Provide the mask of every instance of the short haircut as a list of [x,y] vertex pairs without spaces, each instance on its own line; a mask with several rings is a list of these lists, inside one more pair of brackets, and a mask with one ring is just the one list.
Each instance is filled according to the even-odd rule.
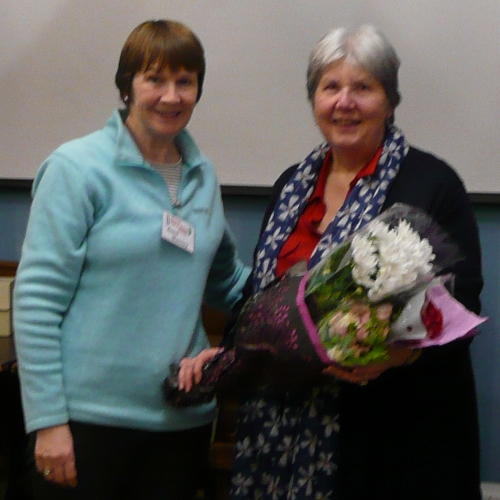
[[115,78],[115,83],[120,92],[120,98],[128,107],[132,86],[132,82],[136,73],[145,71],[152,67],[161,70],[168,67],[175,71],[183,68],[189,71],[198,72],[198,87],[197,102],[201,97],[205,72],[205,60],[203,47],[197,36],[187,27],[177,21],[162,19],[143,22],[132,31],[126,40],[122,49]]
[[390,104],[395,108],[401,101],[398,83],[398,73],[400,61],[395,49],[385,36],[381,32],[371,25],[364,25],[355,30],[349,31],[345,28],[334,29],[328,33],[319,41],[310,54],[307,72],[307,90],[308,98],[312,103],[320,80],[326,67],[339,60],[344,59],[361,67],[373,75],[382,84]]

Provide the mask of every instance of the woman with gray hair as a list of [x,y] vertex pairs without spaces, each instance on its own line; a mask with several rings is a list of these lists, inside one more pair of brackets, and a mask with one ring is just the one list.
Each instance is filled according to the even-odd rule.
[[[392,346],[387,362],[348,369],[332,366],[324,370],[320,382],[283,391],[266,387],[246,387],[241,401],[231,494],[232,499],[251,499],[424,500],[435,499],[480,500],[478,428],[474,381],[469,350],[470,340],[458,340],[444,346],[428,348],[422,351]],[[421,208],[446,230],[459,247],[464,260],[443,271],[455,274],[454,296],[470,310],[479,313],[482,285],[481,254],[476,221],[461,179],[447,163],[408,144],[403,131],[394,124],[394,112],[401,99],[398,87],[399,59],[393,47],[377,29],[366,25],[352,32],[339,28],[327,34],[312,51],[307,72],[307,90],[316,122],[325,140],[299,164],[288,168],[275,183],[255,253],[251,293],[257,293],[301,260],[313,267],[333,244],[338,243],[397,202]]]

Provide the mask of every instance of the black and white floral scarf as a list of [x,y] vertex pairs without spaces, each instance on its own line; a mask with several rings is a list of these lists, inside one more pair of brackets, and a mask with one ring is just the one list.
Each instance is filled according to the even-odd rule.
[[[401,163],[408,151],[409,147],[402,130],[393,124],[386,134],[382,152],[375,173],[359,179],[346,198],[342,206],[324,232],[309,261],[310,268],[320,261],[332,245],[342,241],[377,215],[384,203],[388,189],[398,172]],[[259,241],[254,268],[254,292],[260,290],[274,280],[278,256],[288,236],[296,226],[298,220],[314,190],[325,157],[329,149],[329,144],[323,143],[312,151],[298,167],[283,189]]]

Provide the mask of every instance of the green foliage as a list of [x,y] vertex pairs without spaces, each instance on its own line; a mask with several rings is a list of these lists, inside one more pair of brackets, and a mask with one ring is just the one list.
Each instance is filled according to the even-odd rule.
[[307,283],[306,291],[306,295],[314,293],[325,284],[332,281],[334,278],[342,261],[350,248],[350,244],[344,244],[337,247],[337,248],[330,256],[327,261],[321,264],[321,266],[317,267],[310,272]]

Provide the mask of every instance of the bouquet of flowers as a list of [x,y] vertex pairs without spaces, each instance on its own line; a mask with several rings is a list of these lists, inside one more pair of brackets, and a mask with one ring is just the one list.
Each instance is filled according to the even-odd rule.
[[344,366],[355,366],[387,360],[389,344],[396,342],[418,348],[444,344],[465,336],[477,333],[476,327],[486,319],[473,314],[452,297],[453,276],[440,274],[461,259],[457,247],[443,230],[422,210],[398,203],[371,221],[340,244],[334,246],[310,272],[295,267],[282,278],[253,296],[245,305],[233,329],[234,345],[208,363],[201,383],[187,395],[176,390],[174,377],[167,378],[164,388],[167,401],[179,405],[205,401],[212,397],[218,386],[226,377],[243,375],[275,387],[284,385],[294,386],[316,380],[325,366],[334,363]]
[[404,342],[412,348],[444,344],[475,331],[474,328],[485,320],[468,311],[452,297],[448,290],[454,288],[452,275],[438,276],[440,272],[460,259],[456,246],[425,212],[399,203],[386,211],[332,250],[306,277],[299,287],[299,307],[311,338],[317,347],[318,354],[325,363],[333,362],[346,366],[362,365],[387,359],[389,343]]

